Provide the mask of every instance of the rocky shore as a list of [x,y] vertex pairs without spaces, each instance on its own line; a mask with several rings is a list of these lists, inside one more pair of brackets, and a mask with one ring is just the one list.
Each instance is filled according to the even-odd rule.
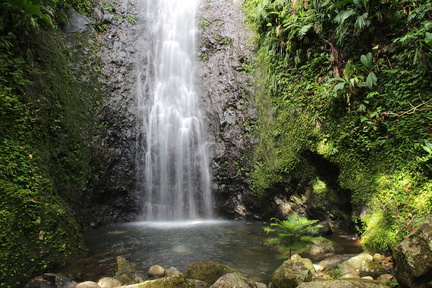
[[225,265],[215,262],[202,262],[189,265],[183,273],[174,267],[166,268],[156,265],[151,266],[145,274],[138,270],[122,256],[117,257],[117,269],[115,275],[101,278],[98,282],[88,281],[70,275],[54,274],[47,273],[37,278],[28,284],[25,288],[103,288],[126,287],[130,288],[173,287],[209,287],[213,288],[232,287],[254,287],[259,288],[270,287],[274,288],[291,287],[393,287],[396,283],[395,277],[391,273],[393,269],[391,258],[380,254],[372,255],[364,252],[360,254],[336,255],[325,259],[315,264],[308,258],[303,258],[297,254],[284,262],[273,274],[269,283],[254,282],[251,278]]

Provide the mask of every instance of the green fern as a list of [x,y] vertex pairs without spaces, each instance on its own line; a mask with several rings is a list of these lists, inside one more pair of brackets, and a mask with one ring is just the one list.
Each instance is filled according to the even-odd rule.
[[264,230],[268,233],[276,233],[276,236],[271,238],[264,243],[266,245],[277,246],[281,251],[281,257],[285,258],[288,252],[288,258],[291,258],[292,253],[301,251],[305,244],[313,243],[313,241],[319,237],[312,236],[318,234],[318,229],[322,227],[322,225],[315,225],[319,220],[309,220],[305,217],[300,216],[298,213],[293,213],[287,216],[287,220],[282,221],[276,218],[271,219],[275,222],[270,224],[270,227],[265,227]]

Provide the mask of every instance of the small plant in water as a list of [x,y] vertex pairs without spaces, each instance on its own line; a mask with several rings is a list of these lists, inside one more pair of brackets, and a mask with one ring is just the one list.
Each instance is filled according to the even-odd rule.
[[264,230],[268,233],[274,233],[277,235],[271,238],[264,243],[266,245],[272,245],[277,246],[281,252],[280,258],[291,258],[293,252],[299,253],[305,248],[305,244],[313,243],[313,240],[320,238],[312,235],[318,234],[318,229],[322,227],[322,225],[315,225],[319,220],[309,220],[305,217],[300,216],[298,213],[293,213],[287,216],[287,220],[282,221],[276,218],[271,218],[275,222],[270,224],[270,227],[265,227]]

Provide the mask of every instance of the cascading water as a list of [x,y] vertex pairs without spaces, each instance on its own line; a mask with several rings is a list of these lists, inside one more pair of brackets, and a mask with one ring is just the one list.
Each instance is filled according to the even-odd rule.
[[[143,220],[179,220],[203,218],[211,218],[213,208],[211,190],[211,180],[205,130],[199,108],[196,89],[194,84],[195,78],[196,23],[195,18],[196,1],[174,0],[149,0],[147,6],[149,12],[157,14],[155,20],[150,24],[153,28],[152,38],[154,57],[150,52],[146,58],[154,58],[153,63],[153,81],[148,81],[149,74],[146,78],[147,83],[138,83],[138,111],[147,115],[142,115],[143,121],[143,145],[145,151],[138,159],[138,166],[144,166],[138,177],[141,181],[139,188],[144,194],[143,205]],[[150,91],[150,104],[142,99],[144,90]],[[150,85],[150,88],[142,88]]]

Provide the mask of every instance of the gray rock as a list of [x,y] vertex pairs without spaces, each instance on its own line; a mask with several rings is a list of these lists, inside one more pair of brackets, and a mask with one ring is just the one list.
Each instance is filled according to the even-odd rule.
[[307,253],[307,257],[311,259],[312,261],[316,261],[333,256],[337,254],[341,254],[344,250],[342,246],[335,242],[331,240],[325,238],[321,238],[321,239],[314,240],[313,242],[314,243],[309,246],[309,250]]
[[421,288],[426,287],[432,287],[432,218],[425,221],[399,244],[395,247],[392,247],[392,252],[395,264],[396,278],[401,287]]
[[66,12],[67,20],[62,27],[63,31],[67,33],[70,33],[83,32],[87,30],[87,25],[90,24],[90,20],[85,16],[76,12],[73,8],[69,8]]
[[61,274],[56,274],[55,279],[55,281],[57,288],[73,288],[78,283]]
[[370,276],[374,279],[378,278],[381,275],[386,273],[386,272],[383,266],[379,263],[375,261],[365,261],[364,263],[363,261],[360,271],[360,275],[361,277]]
[[242,276],[236,273],[227,273],[218,279],[214,284],[209,287],[212,288],[230,288],[234,287],[239,288],[251,288],[256,286],[251,282]]
[[79,283],[73,288],[101,288],[96,282],[90,281],[87,281]]
[[166,269],[164,273],[164,276],[167,277],[176,277],[180,275],[181,274],[179,270],[178,269],[174,267],[169,267],[171,268]]
[[113,288],[121,286],[122,284],[121,282],[113,278],[109,277],[104,277],[98,281],[98,285],[102,288]]
[[163,277],[165,273],[165,269],[159,265],[154,265],[150,267],[147,274],[149,278],[159,278]]
[[300,284],[297,288],[379,288],[388,287],[383,285],[383,284],[376,281],[367,280],[361,279],[341,279],[337,280],[324,280],[316,281],[305,283]]

